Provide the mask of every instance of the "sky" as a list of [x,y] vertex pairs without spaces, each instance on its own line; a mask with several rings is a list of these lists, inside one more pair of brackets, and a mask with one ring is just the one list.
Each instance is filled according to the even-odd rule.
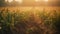
[[[9,5],[7,6],[11,5],[9,6],[15,5],[13,6],[17,5],[15,6],[19,5],[20,6],[60,6],[60,0],[21,0],[23,1],[19,0],[16,0],[16,2],[12,1],[11,3],[10,1],[12,0],[9,0],[9,2],[9,3],[4,0],[0,0],[0,6],[5,6]],[[20,1],[20,2],[19,3],[19,1]]]

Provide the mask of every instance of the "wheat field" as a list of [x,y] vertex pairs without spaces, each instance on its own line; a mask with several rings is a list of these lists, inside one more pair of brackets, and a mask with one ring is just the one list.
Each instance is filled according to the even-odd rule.
[[0,31],[1,33],[0,34],[60,34],[60,7],[0,7]]

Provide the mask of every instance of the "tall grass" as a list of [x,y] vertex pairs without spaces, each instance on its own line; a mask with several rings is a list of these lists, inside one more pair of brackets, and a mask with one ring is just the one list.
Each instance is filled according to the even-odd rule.
[[1,30],[0,28],[1,32],[0,34],[57,34],[59,31],[59,27],[58,27],[60,24],[60,20],[59,22],[60,18],[60,13],[59,15],[60,12],[56,9],[57,10],[52,9],[54,10],[48,10],[50,11],[45,10],[45,8],[41,11],[36,9],[26,10],[21,11],[21,10],[18,9],[14,10],[9,10],[9,8],[6,9],[5,7],[4,9],[0,10],[0,24]]

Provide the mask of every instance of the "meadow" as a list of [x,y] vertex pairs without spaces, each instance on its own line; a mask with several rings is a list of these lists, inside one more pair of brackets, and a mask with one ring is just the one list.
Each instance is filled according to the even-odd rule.
[[0,34],[60,34],[60,7],[0,7]]

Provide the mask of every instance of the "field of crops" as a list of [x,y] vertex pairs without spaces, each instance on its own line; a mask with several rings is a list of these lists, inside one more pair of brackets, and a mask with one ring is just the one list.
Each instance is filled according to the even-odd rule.
[[60,34],[60,7],[0,7],[0,34]]

